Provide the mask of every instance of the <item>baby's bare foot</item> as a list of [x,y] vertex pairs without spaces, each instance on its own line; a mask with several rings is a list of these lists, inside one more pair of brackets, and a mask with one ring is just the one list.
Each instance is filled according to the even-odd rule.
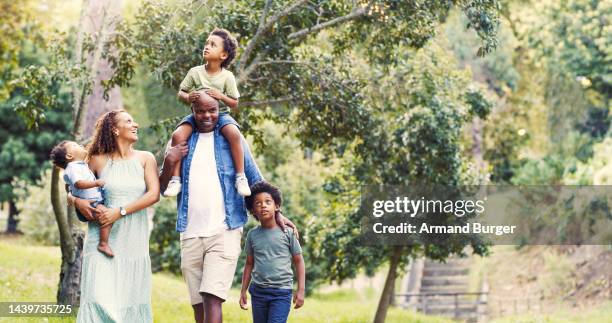
[[97,248],[98,250],[104,254],[109,257],[114,257],[112,250],[108,244],[109,243],[100,243]]

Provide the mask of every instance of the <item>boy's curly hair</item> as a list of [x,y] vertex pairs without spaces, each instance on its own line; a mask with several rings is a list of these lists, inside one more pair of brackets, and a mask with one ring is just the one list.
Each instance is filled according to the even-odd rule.
[[[270,194],[276,205],[280,208],[282,204],[282,195],[280,190],[275,186],[265,181],[261,181],[256,183],[250,187],[251,191],[251,195],[246,197],[245,198],[245,204],[247,208],[254,217],[259,220],[257,216],[253,211],[253,206],[256,195],[260,193],[266,193]],[[275,217],[279,216],[279,212],[276,212]]]
[[68,163],[66,157],[67,153],[66,148],[66,144],[70,142],[71,141],[65,140],[58,144],[51,150],[50,154],[50,158],[53,164],[58,167],[65,169]]
[[116,110],[110,111],[101,116],[96,122],[93,138],[91,143],[88,147],[88,152],[89,156],[92,156],[104,154],[110,154],[114,152],[118,149],[116,137],[113,133],[113,130],[116,129],[118,121],[116,116],[120,113],[125,112],[125,110],[120,109]]
[[229,67],[229,66],[235,57],[238,46],[237,40],[232,36],[230,32],[225,29],[219,28],[215,28],[210,35],[214,35],[219,37],[223,39],[223,46],[225,51],[229,56],[221,63],[221,67],[225,68]]

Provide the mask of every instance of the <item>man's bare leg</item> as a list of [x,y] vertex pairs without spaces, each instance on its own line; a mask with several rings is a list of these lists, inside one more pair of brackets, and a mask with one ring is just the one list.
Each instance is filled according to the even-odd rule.
[[195,323],[204,323],[204,315],[205,315],[204,311],[204,307],[203,303],[197,303],[199,304],[192,305],[194,312]]
[[204,301],[205,323],[222,323],[222,306],[223,300],[218,297],[211,294],[203,293],[202,294]]

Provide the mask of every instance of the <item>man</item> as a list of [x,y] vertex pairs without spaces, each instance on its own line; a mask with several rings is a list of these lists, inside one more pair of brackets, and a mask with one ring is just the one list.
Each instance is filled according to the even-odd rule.
[[[188,121],[194,130],[188,142],[168,148],[160,176],[161,191],[164,191],[171,177],[173,167],[185,156],[181,172],[182,190],[177,199],[178,212],[176,230],[180,232],[181,246],[181,269],[188,287],[196,323],[222,323],[222,304],[226,299],[233,279],[241,249],[240,245],[243,226],[248,220],[243,197],[239,194],[233,184],[236,176],[229,144],[222,135],[217,123],[219,111],[218,102],[203,91],[197,100],[192,103],[192,116]],[[249,182],[253,184],[264,179],[257,167],[243,138],[245,174]],[[290,221],[284,219],[288,226],[294,227]]]

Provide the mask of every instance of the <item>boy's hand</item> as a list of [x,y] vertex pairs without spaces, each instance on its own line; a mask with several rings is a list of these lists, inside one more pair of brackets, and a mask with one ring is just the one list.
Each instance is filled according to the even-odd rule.
[[218,90],[216,89],[206,89],[205,92],[210,96],[213,98],[218,100],[223,98],[224,95]]
[[197,91],[193,91],[189,93],[189,101],[192,103],[196,101],[200,96],[200,93]]
[[241,309],[246,310],[248,309],[248,298],[246,294],[246,291],[241,291],[241,293],[240,297],[239,302]]
[[95,180],[96,186],[101,187],[103,187],[105,185],[105,181],[101,179],[97,179],[96,182]]
[[298,291],[294,294],[293,301],[294,305],[295,303],[294,309],[296,309],[301,308],[304,304],[304,290],[302,290],[298,289]]

